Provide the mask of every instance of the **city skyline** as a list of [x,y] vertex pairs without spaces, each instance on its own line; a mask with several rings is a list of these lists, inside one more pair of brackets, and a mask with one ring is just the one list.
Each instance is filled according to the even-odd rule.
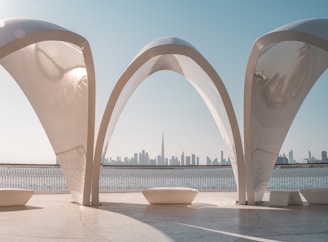
[[150,157],[149,153],[144,149],[138,153],[134,153],[131,157],[116,156],[116,160],[111,157],[105,157],[104,161],[104,165],[139,165],[162,166],[177,166],[182,165],[180,166],[210,165],[230,165],[230,158],[225,159],[224,156],[223,150],[221,150],[221,158],[219,162],[217,157],[206,157],[205,164],[202,164],[200,157],[196,154],[192,153],[188,156],[183,150],[181,154],[180,159],[176,156],[173,155],[169,157],[165,156],[165,146],[164,133],[162,133],[161,154],[154,157]]
[[[230,157],[225,157],[223,149],[219,151],[220,155],[212,157],[207,156],[205,157],[200,157],[196,154],[192,153],[189,153],[190,155],[185,154],[185,152],[181,150],[181,156],[180,160],[178,154],[172,154],[165,157],[165,147],[164,132],[162,132],[162,136],[161,151],[160,155],[151,156],[146,149],[143,149],[139,152],[135,152],[132,154],[127,156],[123,156],[119,155],[115,158],[111,156],[106,156],[104,160],[104,165],[146,165],[155,166],[194,165],[230,165]],[[277,156],[277,164],[294,164],[326,162],[328,161],[327,154],[327,150],[322,150],[320,154],[320,159],[318,156],[314,156],[311,151],[307,151],[308,156],[303,158],[302,160],[294,160],[294,153],[291,148],[286,155],[286,153],[282,153]],[[195,157],[187,162],[187,157]],[[147,162],[144,163],[139,161],[146,159]],[[184,162],[184,158],[186,158],[186,162]]]
[[[194,156],[195,158],[193,163],[191,158],[191,161],[186,163],[182,162],[185,159],[179,159],[178,155],[173,155],[169,157],[165,157],[166,162],[165,160],[164,164],[159,164],[158,161],[161,157],[159,154],[155,157],[150,157],[149,153],[144,149],[140,152],[137,152],[130,156],[117,156],[116,159],[112,157],[105,157],[104,161],[104,165],[140,165],[161,166],[198,165],[231,165],[229,157],[225,158],[223,155],[223,151],[221,149],[220,161],[218,158],[220,157],[207,157],[202,161],[200,157],[195,154],[191,153],[190,155],[187,155],[182,151],[181,157],[190,158]],[[292,150],[290,150],[287,156],[285,153],[277,155],[277,160],[276,164],[307,164],[316,163],[328,162],[327,155],[327,151],[322,151],[321,155],[321,159],[312,155],[311,151],[308,151],[309,156],[304,158],[302,161],[297,161],[291,157]],[[140,156],[147,157],[148,163],[139,163],[140,159]],[[281,163],[279,160],[282,160]]]
[[[95,136],[97,136],[100,121],[107,101],[116,82],[130,62],[143,46],[155,39],[165,36],[174,36],[188,41],[207,59],[222,79],[231,99],[243,140],[243,107],[245,70],[252,45],[256,39],[278,27],[296,20],[312,18],[328,18],[327,8],[328,2],[316,0],[315,4],[308,1],[288,2],[279,0],[272,2],[252,1],[251,3],[243,1],[210,1],[205,3],[201,1],[177,1],[169,0],[162,3],[143,0],[137,2],[129,1],[120,1],[86,2],[82,4],[76,0],[69,1],[59,0],[55,1],[21,0],[1,0],[0,18],[28,18],[45,20],[61,26],[82,35],[89,41],[94,59],[96,75],[96,119]],[[165,129],[166,144],[165,151],[169,156],[182,153],[197,153],[201,160],[211,157],[220,157],[220,150],[227,154],[221,135],[206,105],[192,86],[183,78],[175,73],[164,71],[150,77],[138,87],[120,116],[109,144],[108,156],[129,156],[136,151],[148,149],[150,157],[160,153],[160,133]],[[0,139],[0,162],[9,163],[56,163],[56,158],[49,141],[37,117],[18,86],[4,70],[0,67],[0,75],[2,87],[0,91],[0,110],[1,114]],[[325,91],[328,87],[326,71],[314,86],[305,100],[290,129],[280,153],[288,154],[289,150],[294,150],[294,160],[306,159],[309,149],[315,157],[320,157],[321,150],[328,150],[328,127],[325,121],[328,117],[325,108],[326,96]]]

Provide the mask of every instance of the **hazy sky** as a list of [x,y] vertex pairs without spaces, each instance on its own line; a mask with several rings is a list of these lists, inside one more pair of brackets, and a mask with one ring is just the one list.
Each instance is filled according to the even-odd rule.
[[[106,104],[114,85],[130,62],[143,46],[154,39],[165,36],[174,36],[186,40],[198,49],[215,69],[223,80],[232,101],[243,137],[243,94],[245,70],[252,45],[258,37],[280,26],[296,20],[311,18],[328,18],[328,2],[324,0],[320,1],[289,1],[281,0],[269,1],[259,0],[239,1],[169,0],[157,1],[151,0],[121,1],[41,0],[0,0],[0,18],[29,18],[45,20],[64,27],[85,37],[89,42],[92,48],[96,72],[96,134]],[[180,156],[182,152],[186,154],[196,153],[204,164],[206,157],[220,157],[221,150],[225,150],[218,130],[205,104],[189,83],[176,73],[164,71],[155,74],[142,83],[130,99],[119,120],[110,143],[108,155],[113,157],[120,156],[130,156],[145,149],[152,158],[160,154],[162,133],[164,131],[166,156]],[[14,81],[1,68],[0,110],[1,114],[0,137],[0,162],[24,162],[28,163],[55,162],[55,157],[46,136],[29,104]],[[315,157],[320,158],[322,150],[328,150],[327,99],[328,83],[327,72],[314,86],[297,115],[281,151],[287,154],[291,148],[297,160],[307,157],[309,149]]]

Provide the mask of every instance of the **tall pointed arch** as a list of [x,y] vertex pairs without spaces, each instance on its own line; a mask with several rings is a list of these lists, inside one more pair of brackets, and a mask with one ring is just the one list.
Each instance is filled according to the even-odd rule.
[[250,55],[246,72],[244,100],[244,144],[247,184],[247,197],[250,204],[261,201],[271,176],[276,159],[293,120],[307,94],[320,76],[328,68],[328,19],[312,19],[294,22],[281,27],[261,37],[255,42]]
[[140,83],[141,83],[149,76],[155,72],[163,70],[169,70],[177,72],[186,78],[197,91],[203,99],[210,111],[228,148],[238,189],[240,203],[244,204],[246,195],[245,186],[243,149],[238,125],[230,98],[221,79],[214,69],[200,53],[190,44],[178,38],[166,37],[161,38],[149,43],[139,52],[119,79],[114,88],[107,104],[99,129],[95,152],[94,165],[94,172],[92,190],[92,204],[98,204],[99,200],[99,176],[102,159],[105,154],[114,129],[120,115],[128,100]]
[[47,135],[61,167],[74,201],[87,206],[90,202],[90,198],[93,160],[95,100],[95,78],[93,61],[90,47],[87,40],[81,36],[61,27],[45,21],[26,19],[8,19],[0,21],[0,64],[7,70],[23,91],[37,115]]

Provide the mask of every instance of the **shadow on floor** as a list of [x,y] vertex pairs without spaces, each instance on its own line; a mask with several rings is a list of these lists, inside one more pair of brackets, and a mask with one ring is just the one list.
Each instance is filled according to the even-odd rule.
[[211,204],[197,202],[191,205],[152,205],[142,204],[120,203],[103,202],[102,205],[96,208],[132,218],[150,226],[160,231],[169,237],[174,241],[249,241],[299,241],[300,239],[310,241],[320,241],[328,239],[328,206],[324,205],[294,206],[283,207],[253,206],[235,206],[223,207]]
[[41,209],[42,209],[41,207],[29,206],[2,206],[4,207],[0,207],[0,213],[3,212],[21,211],[26,210]]

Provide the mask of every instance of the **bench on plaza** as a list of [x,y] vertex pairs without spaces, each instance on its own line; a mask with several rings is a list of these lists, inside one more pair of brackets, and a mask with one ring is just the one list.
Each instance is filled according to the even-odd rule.
[[198,190],[196,189],[184,187],[158,187],[156,188],[151,188],[143,190],[143,194],[147,200],[150,204],[191,204],[198,193]]
[[298,191],[288,190],[277,190],[275,191],[271,191],[270,194],[269,205],[272,206],[279,206],[298,205],[302,205],[303,203],[301,199],[300,195]]
[[9,188],[0,188],[0,207],[3,206],[21,206],[25,205],[34,193],[34,191],[30,190],[23,189]]
[[328,204],[328,188],[311,188],[309,189],[301,189],[300,191],[301,193],[308,202],[308,203],[313,204]]

